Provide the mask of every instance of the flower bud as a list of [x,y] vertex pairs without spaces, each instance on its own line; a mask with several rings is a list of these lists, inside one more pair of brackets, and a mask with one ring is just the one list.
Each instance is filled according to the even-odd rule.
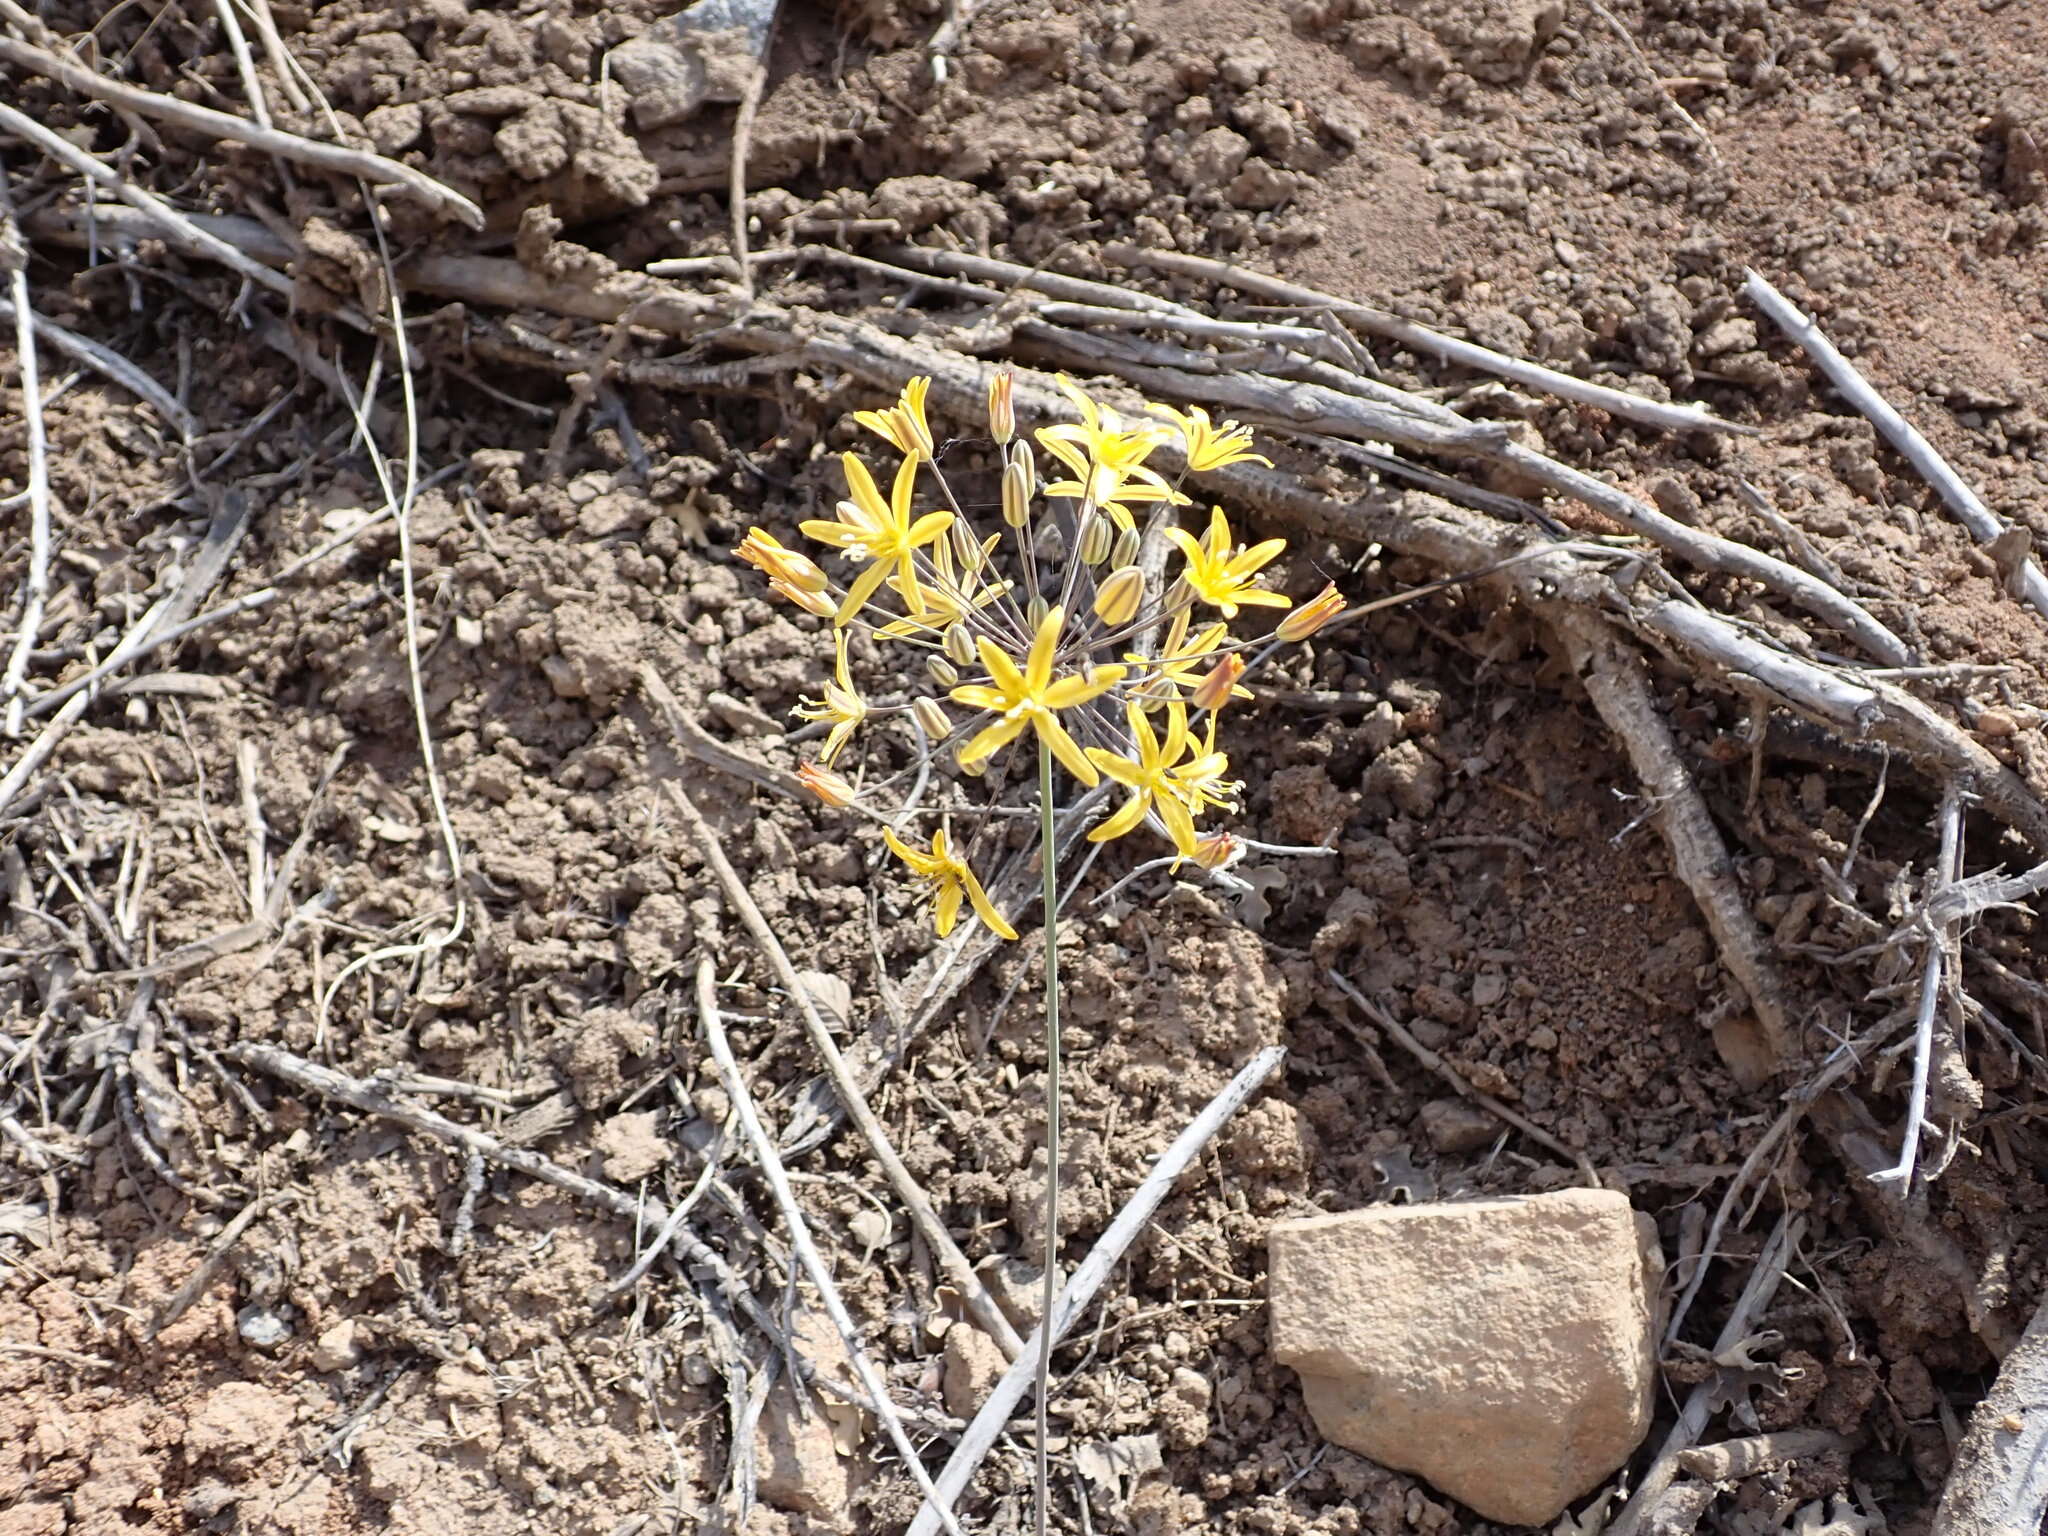
[[1347,605],[1333,583],[1328,585],[1314,599],[1286,615],[1277,626],[1275,633],[1278,639],[1291,643],[1306,639],[1342,613]]
[[988,386],[988,417],[992,436],[998,445],[1007,446],[1015,433],[1015,421],[1013,397],[1014,374],[1010,368],[1002,368],[993,373]]
[[1143,572],[1136,565],[1127,564],[1117,568],[1104,580],[1096,594],[1093,605],[1096,616],[1110,628],[1119,628],[1131,622],[1138,610],[1143,598],[1144,584]]
[[1050,612],[1050,603],[1041,595],[1034,595],[1027,606],[1027,623],[1034,634]]
[[1217,711],[1231,698],[1233,689],[1246,670],[1246,664],[1237,652],[1229,652],[1220,657],[1215,667],[1201,680],[1190,696],[1190,702],[1199,710]]
[[958,685],[960,673],[951,661],[941,654],[934,653],[927,656],[925,666],[928,674],[935,684],[941,688],[949,690]]
[[1241,841],[1228,832],[1217,830],[1204,835],[1196,841],[1193,861],[1206,870],[1213,872],[1228,866],[1241,856]]
[[935,742],[945,740],[953,732],[953,723],[937,701],[927,696],[921,696],[913,702],[912,711],[915,720],[928,739]]
[[806,761],[799,765],[796,775],[800,783],[826,805],[842,810],[851,805],[856,797],[857,792],[852,784],[839,774],[814,762]]
[[1027,497],[1036,495],[1040,483],[1035,456],[1028,442],[1021,438],[1012,442],[1008,450],[1007,463],[1016,466],[1025,479]]
[[1113,550],[1115,530],[1108,520],[1099,514],[1091,513],[1083,531],[1080,548],[1081,560],[1089,567],[1099,566],[1107,562]]
[[1134,527],[1118,529],[1111,557],[1112,565],[1123,566],[1133,564],[1137,559],[1143,539]]
[[1002,516],[1005,523],[1012,528],[1022,528],[1029,522],[1031,498],[1031,475],[1028,469],[1021,468],[1013,461],[1005,467],[1001,481]]
[[942,638],[942,644],[946,657],[958,666],[973,666],[977,660],[977,651],[973,638],[964,623],[956,620],[945,628]]

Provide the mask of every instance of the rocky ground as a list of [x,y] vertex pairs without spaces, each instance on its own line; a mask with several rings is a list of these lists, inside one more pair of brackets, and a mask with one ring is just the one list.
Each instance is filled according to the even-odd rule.
[[[733,1516],[734,1412],[760,1416],[758,1532],[900,1531],[917,1497],[885,1439],[843,1403],[793,1393],[774,1349],[698,1265],[662,1260],[626,1286],[646,1225],[260,1070],[248,1048],[277,1046],[638,1198],[684,1198],[729,1110],[700,1038],[690,975],[714,956],[737,1050],[771,1124],[797,1124],[816,1059],[661,786],[684,783],[797,966],[838,980],[856,1038],[877,1038],[932,947],[930,925],[868,828],[687,756],[637,677],[649,663],[710,734],[771,776],[796,766],[786,715],[824,676],[817,625],[769,602],[733,546],[830,506],[854,411],[888,394],[842,370],[739,367],[703,323],[690,343],[561,302],[656,260],[727,254],[734,105],[659,123],[625,104],[603,61],[663,13],[655,4],[273,5],[275,58],[247,12],[256,77],[281,127],[375,146],[474,200],[477,232],[401,195],[385,202],[410,324],[421,491],[403,542],[349,421],[388,281],[355,184],[114,112],[0,54],[0,97],[187,211],[254,220],[288,291],[248,290],[216,262],[84,226],[72,173],[0,125],[35,310],[135,363],[192,417],[192,431],[50,346],[42,354],[56,546],[9,769],[59,710],[39,704],[206,571],[205,606],[274,593],[115,673],[0,806],[0,1533],[697,1530]],[[1927,1527],[1964,1423],[2043,1292],[2043,963],[2030,911],[1986,913],[1957,953],[1925,1188],[1905,1205],[1867,1180],[1900,1146],[1922,941],[1896,947],[1940,842],[1941,775],[1805,727],[1750,686],[1654,657],[1656,701],[1728,852],[1723,874],[1781,970],[1799,1038],[1770,1081],[1737,1071],[1749,1009],[1656,826],[1658,810],[1544,617],[1490,585],[1393,609],[1309,649],[1237,723],[1248,835],[1337,854],[1264,863],[1254,903],[1161,870],[1075,912],[1069,944],[1068,1258],[1086,1253],[1157,1154],[1260,1046],[1285,1044],[1286,1067],[1179,1184],[1059,1359],[1063,1528],[1250,1533],[1473,1531],[1488,1523],[1423,1482],[1322,1442],[1269,1336],[1266,1239],[1275,1220],[1402,1201],[1555,1191],[1593,1174],[1656,1223],[1666,1258],[1692,1253],[1744,1161],[1850,1036],[1857,1064],[1748,1174],[1664,1375],[1639,1477],[1689,1387],[1720,1383],[1708,1437],[1830,1429],[1850,1443],[1721,1490],[1698,1527],[1750,1534],[1832,1519]],[[1913,473],[1737,292],[1751,265],[1792,294],[2005,518],[2041,537],[2048,19],[2026,4],[1720,0],[990,0],[934,80],[938,0],[787,3],[749,136],[747,225],[754,248],[919,246],[1000,256],[1268,319],[1272,309],[1104,256],[1119,241],[1225,258],[1652,398],[1699,401],[1759,434],[1659,433],[1368,339],[1369,365],[1716,533],[1826,573],[1938,668],[1917,695],[2036,797],[2047,792],[2048,633]],[[876,1090],[875,1106],[966,1256],[1022,1304],[1045,1164],[1036,962],[1028,944],[999,951]],[[842,1132],[792,1161],[799,1195],[934,1466],[995,1372],[859,1140]],[[44,21],[95,70],[246,117],[249,96],[215,9],[47,7]],[[945,294],[823,261],[760,266],[761,302],[923,335]],[[772,1314],[785,1304],[787,1239],[745,1152],[726,1145],[706,1238]],[[1295,541],[1274,585],[1376,597],[1445,573],[1399,549],[1276,526]],[[0,492],[10,652],[27,569],[28,422],[11,351],[0,375]],[[1803,1221],[1751,1363],[1701,1362],[1779,1220]],[[1834,655],[1740,581],[1670,562],[1674,588],[1811,654]],[[1028,1512],[1029,1446],[1008,1439],[981,1470],[970,1529],[1015,1529]],[[1482,1116],[1345,995],[1333,970],[1542,1139]],[[1282,471],[1340,503],[1362,484],[1316,439],[1275,435]],[[1962,868],[2028,867],[2048,850],[1972,809]],[[401,367],[384,345],[370,425],[400,463]],[[429,791],[407,663],[407,611],[446,811]],[[798,1348],[831,1370],[837,1342],[790,1290]],[[462,258],[519,261],[530,287],[480,292]],[[1554,496],[1546,514],[1591,537],[1618,525]],[[1113,851],[1090,871],[1083,898],[1106,892],[1137,856]],[[745,309],[711,262],[701,313]],[[1514,478],[1449,460],[1436,468],[1527,495]]]

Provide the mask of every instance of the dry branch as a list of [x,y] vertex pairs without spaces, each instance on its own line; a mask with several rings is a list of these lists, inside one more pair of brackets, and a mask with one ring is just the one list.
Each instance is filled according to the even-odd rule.
[[1956,1448],[1952,1465],[1932,1526],[1931,1536],[2004,1536],[2038,1529],[2048,1502],[2048,1371],[2048,1298],[2043,1299],[2020,1339],[2004,1359],[1990,1391],[1974,1410],[1967,1430]]
[[[721,1081],[780,1210],[795,1253],[841,1339],[852,1366],[905,1465],[930,1503],[939,1496],[888,1395],[886,1385],[869,1357],[858,1330],[815,1244],[773,1142],[762,1124],[723,1029],[715,999],[715,968],[709,955],[699,958],[696,974],[696,993],[700,1020]],[[942,1509],[943,1527],[952,1536],[961,1536],[957,1523]]]
[[834,1090],[919,1231],[977,1323],[1013,1361],[1023,1347],[1014,1330],[965,1257],[902,1159],[852,1074],[812,996],[724,852],[720,840],[686,792],[672,781],[663,785],[735,913],[777,975]]
[[[482,229],[485,219],[478,205],[425,173],[375,153],[311,140],[191,103],[144,90],[100,74],[53,51],[0,34],[0,59],[123,109],[177,126],[210,139],[242,143],[313,169],[359,178],[369,183],[401,187],[442,212],[453,214],[474,229]],[[0,16],[33,35],[43,32],[39,23],[11,0],[0,0]]]
[[[1979,543],[1990,544],[2006,534],[2012,526],[1997,516],[1906,419],[1884,400],[1827,338],[1815,322],[1758,273],[1747,270],[1743,291],[1773,322],[1811,356],[1840,394],[1866,417],[1936,490],[1944,503]],[[2042,616],[2048,617],[2048,579],[2030,556],[2019,565],[2020,594]]]
[[939,1506],[928,1501],[908,1529],[908,1536],[930,1536],[942,1522],[950,1522],[950,1511],[1034,1382],[1039,1331],[1050,1328],[1055,1342],[1064,1337],[1171,1190],[1175,1182],[1234,1113],[1263,1085],[1285,1058],[1283,1046],[1261,1049],[1157,1160],[1136,1191],[1068,1281],[1049,1317],[1041,1320],[1022,1357],[1014,1362],[976,1413],[937,1480]]

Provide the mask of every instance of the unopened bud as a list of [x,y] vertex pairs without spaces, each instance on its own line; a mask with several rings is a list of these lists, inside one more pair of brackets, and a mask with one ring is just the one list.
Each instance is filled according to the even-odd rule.
[[1015,421],[1013,397],[1014,375],[1011,369],[1001,368],[990,378],[988,389],[988,416],[992,436],[998,445],[1008,445],[1015,433]]
[[1334,584],[1329,584],[1312,600],[1286,615],[1277,626],[1275,633],[1278,639],[1291,643],[1306,639],[1342,613],[1347,605]]
[[1034,595],[1027,606],[1027,619],[1029,627],[1034,634],[1050,612],[1050,603],[1041,595]]
[[960,666],[972,666],[977,658],[976,645],[965,624],[957,620],[945,628],[942,638],[942,643],[946,656],[954,663]]
[[1089,567],[1100,566],[1109,560],[1114,544],[1115,530],[1108,520],[1099,514],[1090,514],[1083,532],[1080,550],[1082,562]]
[[836,772],[813,762],[806,761],[800,764],[796,775],[800,783],[821,801],[831,807],[844,809],[853,803],[857,792],[852,784]]
[[1024,477],[1028,495],[1036,496],[1040,481],[1035,456],[1027,440],[1020,438],[1010,443],[1007,458],[1008,463],[1017,467]]
[[1118,529],[1111,559],[1113,564],[1119,566],[1130,565],[1137,560],[1142,541],[1141,535],[1134,527]]
[[1012,528],[1022,528],[1029,522],[1031,499],[1031,474],[1013,462],[1005,466],[1001,481],[1002,516],[1005,523]]
[[913,701],[912,712],[917,723],[928,739],[935,741],[942,741],[952,734],[954,725],[937,701],[929,697],[922,696]]
[[1192,859],[1203,868],[1212,872],[1227,866],[1240,857],[1241,847],[1239,839],[1227,832],[1215,831],[1198,838]]
[[928,675],[940,687],[949,690],[958,684],[960,673],[953,663],[942,654],[934,653],[927,656],[925,664]]
[[1231,698],[1233,689],[1246,670],[1246,665],[1241,656],[1234,652],[1229,652],[1220,657],[1216,665],[1199,683],[1190,696],[1190,702],[1199,710],[1218,711]]
[[1126,564],[1114,570],[1103,582],[1094,599],[1094,613],[1106,625],[1116,629],[1126,625],[1134,618],[1142,601],[1144,588],[1144,574],[1136,565]]

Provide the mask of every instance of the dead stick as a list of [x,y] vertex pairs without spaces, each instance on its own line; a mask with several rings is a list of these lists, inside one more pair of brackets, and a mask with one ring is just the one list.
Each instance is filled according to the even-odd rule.
[[2048,1297],[2044,1297],[2018,1342],[2004,1358],[1990,1392],[1979,1403],[1959,1444],[1932,1525],[1930,1536],[1995,1536],[2036,1529],[2048,1504],[2048,1402]]
[[[1913,426],[1880,395],[1822,333],[1817,324],[1756,271],[1747,269],[1742,293],[1812,358],[1843,398],[1867,417],[1892,446],[1934,487],[1941,500],[1979,543],[1992,543],[2012,526],[1996,515]],[[2036,611],[2048,617],[2048,578],[2031,558],[2024,558],[2019,572],[2021,594]]]
[[1704,914],[1722,958],[1748,998],[1762,1032],[1761,1053],[1717,1041],[1733,1073],[1751,1087],[1773,1076],[1789,1057],[1796,1039],[1783,985],[1752,914],[1730,877],[1727,847],[1654,702],[1645,665],[1600,618],[1578,609],[1552,605],[1548,616],[1559,633],[1598,713],[1623,744],[1642,784],[1655,803],[1657,820],[1672,855],[1674,868]]
[[22,697],[29,660],[40,634],[48,598],[51,549],[51,501],[46,438],[36,344],[36,330],[27,277],[27,251],[4,175],[0,175],[0,270],[6,274],[14,321],[19,380],[27,429],[30,548],[21,619],[15,646],[0,680],[0,694],[5,696],[5,731],[10,735],[18,734],[22,719]]
[[1201,278],[1284,303],[1332,312],[1374,333],[1440,359],[1491,373],[1542,392],[1607,410],[1613,414],[1669,430],[1707,430],[1755,436],[1756,429],[1722,419],[1698,406],[1664,404],[1603,386],[1437,332],[1374,307],[1345,300],[1231,264],[1196,255],[1114,243],[1103,248],[1103,258],[1124,267],[1151,267]]
[[[210,138],[239,142],[316,169],[359,178],[374,184],[401,186],[437,208],[452,213],[477,230],[486,222],[479,206],[423,172],[375,153],[311,140],[178,99],[150,92],[102,75],[57,53],[0,34],[0,58],[136,114],[164,121]],[[11,0],[0,0],[0,15],[33,34],[42,30],[32,17]]]
[[[1051,1327],[1056,1342],[1068,1332],[1184,1172],[1225,1123],[1276,1071],[1286,1055],[1283,1046],[1268,1046],[1254,1056],[1167,1149],[1066,1284],[1049,1318],[1040,1319],[1039,1329]],[[1035,1379],[1038,1342],[1036,1329],[1023,1357],[1012,1364],[970,1422],[937,1481],[940,1508],[927,1501],[909,1528],[906,1536],[931,1536],[966,1488]]]
[[[773,1143],[765,1131],[723,1029],[715,999],[716,971],[710,955],[700,956],[695,978],[700,1019],[718,1074],[784,1218],[793,1249],[842,1340],[852,1366],[905,1465],[929,1501],[937,1496],[931,1479],[892,1404],[883,1379],[872,1363],[821,1254],[817,1250]],[[945,1517],[944,1528],[953,1536],[961,1536],[957,1522]]]
[[250,1201],[217,1235],[196,1270],[169,1300],[148,1327],[144,1338],[154,1339],[179,1319],[204,1292],[237,1242],[256,1220],[279,1205],[296,1198],[294,1191],[277,1191]]
[[902,1160],[852,1074],[829,1029],[785,951],[726,856],[717,836],[685,791],[671,780],[664,786],[733,909],[783,985],[839,1099],[861,1133],[912,1220],[977,1323],[996,1342],[1008,1361],[1017,1359],[1023,1343],[987,1291]]
[[[1605,1536],[1634,1536],[1677,1474],[1681,1454],[1692,1448],[1711,1416],[1715,1383],[1710,1379],[1695,1385],[1658,1455],[1629,1500],[1608,1527]],[[1716,1341],[1714,1354],[1723,1354],[1749,1336],[1756,1319],[1765,1311],[1783,1277],[1805,1229],[1805,1217],[1787,1212],[1780,1219]]]

